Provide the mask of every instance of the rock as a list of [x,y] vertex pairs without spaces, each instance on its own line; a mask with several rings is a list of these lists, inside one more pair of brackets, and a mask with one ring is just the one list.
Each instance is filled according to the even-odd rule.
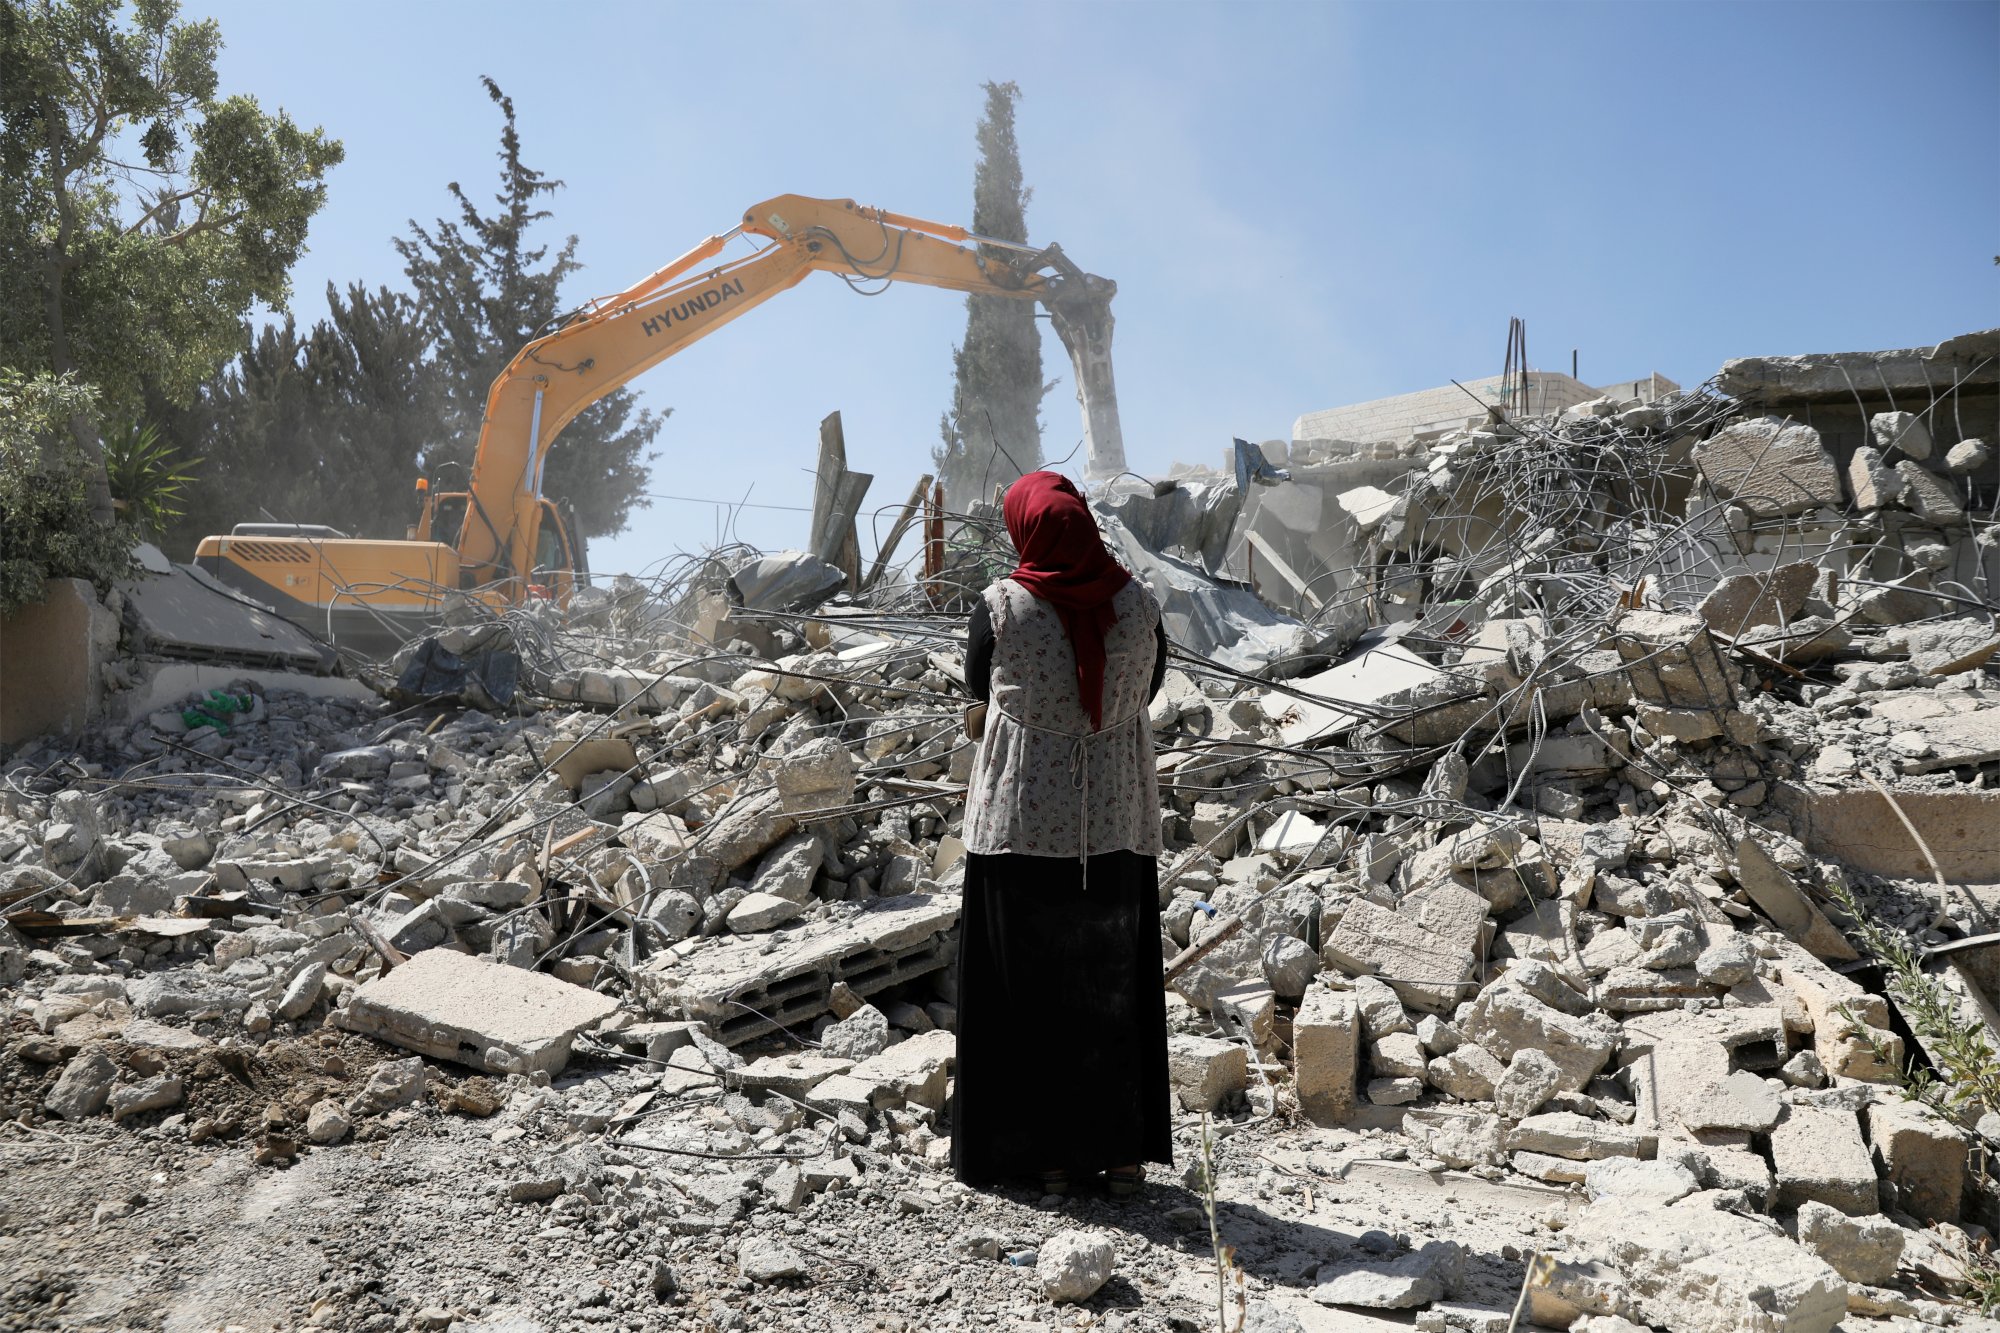
[[1880,1212],[1876,1173],[1854,1113],[1793,1105],[1786,1107],[1769,1137],[1771,1159],[1777,1182],[1776,1207],[1793,1211],[1809,1201],[1821,1202],[1854,1217]]
[[93,1044],[86,1047],[66,1065],[61,1075],[45,1097],[44,1106],[49,1112],[66,1120],[78,1120],[97,1113],[105,1107],[117,1074],[116,1066],[101,1046]]
[[1896,471],[1903,481],[1902,504],[1926,522],[1941,527],[1963,526],[1967,521],[1963,502],[1954,487],[1919,463],[1906,460],[1896,464]]
[[1468,1042],[1430,1061],[1425,1074],[1430,1085],[1462,1101],[1487,1101],[1494,1097],[1496,1087],[1506,1075],[1507,1067],[1482,1046]]
[[1857,447],[1848,467],[1848,488],[1856,507],[1870,512],[1894,503],[1903,493],[1905,481],[1898,472],[1886,464],[1879,450],[1864,445]]
[[1623,1200],[1602,1200],[1572,1216],[1565,1233],[1575,1262],[1603,1264],[1624,1276],[1610,1288],[1630,1303],[1623,1313],[1652,1325],[1714,1333],[1830,1333],[1846,1315],[1847,1286],[1834,1269],[1762,1222],[1690,1203],[1666,1208]]
[[1391,1106],[1406,1105],[1419,1099],[1423,1094],[1425,1083],[1416,1077],[1389,1077],[1372,1079],[1367,1085],[1366,1094],[1371,1104],[1379,1106]]
[[1731,988],[1750,979],[1755,973],[1757,955],[1749,941],[1741,935],[1731,934],[1703,951],[1694,959],[1694,967],[1701,980],[1713,986]]
[[1866,1110],[1867,1138],[1883,1181],[1894,1188],[1898,1208],[1927,1222],[1955,1222],[1959,1217],[1969,1149],[1964,1134],[1937,1112],[1922,1104],[1897,1098],[1871,1103]]
[[805,1272],[804,1262],[791,1247],[771,1238],[752,1236],[742,1240],[738,1248],[738,1266],[741,1276],[753,1282],[762,1284],[803,1276]]
[[1305,941],[1288,934],[1275,934],[1267,941],[1263,953],[1262,963],[1264,976],[1274,994],[1289,1000],[1299,1000],[1321,969],[1321,959]]
[[782,808],[786,813],[801,813],[846,805],[852,801],[856,786],[855,760],[849,749],[830,736],[807,742],[777,762],[775,776],[776,786]]
[[1826,1081],[1826,1069],[1815,1051],[1808,1049],[1799,1052],[1786,1061],[1780,1070],[1780,1076],[1793,1087],[1816,1088],[1823,1086]]
[[1558,1091],[1578,1091],[1601,1071],[1621,1038],[1619,1025],[1607,1016],[1594,1013],[1582,1016],[1567,1015],[1532,996],[1502,984],[1484,990],[1458,1025],[1467,1040],[1484,1047],[1497,1058],[1511,1061],[1520,1050],[1532,1048],[1552,1060],[1561,1072]]
[[1463,1261],[1463,1253],[1457,1243],[1431,1240],[1412,1252],[1391,1257],[1362,1254],[1323,1264],[1319,1267],[1310,1296],[1317,1304],[1375,1309],[1410,1309],[1442,1299],[1448,1282]]
[[337,1143],[346,1137],[351,1127],[351,1123],[346,1111],[337,1100],[326,1098],[315,1103],[308,1113],[306,1125],[306,1137],[312,1144],[329,1145]]
[[934,1111],[943,1110],[950,1068],[955,1058],[956,1040],[951,1032],[938,1030],[906,1039],[854,1067],[847,1076],[868,1087],[871,1104],[879,1107],[907,1103]]
[[1352,987],[1364,1033],[1373,1040],[1395,1032],[1412,1031],[1413,1027],[1395,991],[1386,983],[1372,976],[1362,976],[1353,979]]
[[302,969],[287,985],[274,1011],[277,1017],[287,1020],[295,1020],[305,1017],[319,998],[328,969],[326,964],[315,962]]
[[1466,995],[1477,964],[1475,952],[1486,909],[1478,896],[1448,884],[1440,886],[1477,905],[1470,934],[1446,935],[1433,930],[1401,911],[1392,911],[1361,897],[1350,901],[1323,951],[1326,961],[1355,977],[1381,976],[1406,1005],[1433,1012],[1448,1012]]
[[1947,469],[1955,475],[1965,475],[1978,471],[1992,459],[1992,449],[1984,439],[1969,437],[1954,445],[1946,452],[1945,461]]
[[1537,1112],[1559,1088],[1564,1078],[1564,1072],[1558,1064],[1540,1051],[1532,1048],[1523,1048],[1515,1052],[1502,1076],[1495,1084],[1493,1096],[1496,1108],[1501,1115],[1510,1119],[1524,1118]]
[[749,934],[771,930],[798,917],[804,909],[799,901],[763,892],[750,892],[728,912],[726,919],[729,930],[739,934]]
[[1737,422],[1695,445],[1691,457],[1707,482],[1721,499],[1731,500],[1758,517],[1789,516],[1822,507],[1838,507],[1842,499],[1837,473],[1815,430],[1808,426],[1767,418]]
[[[1698,607],[1698,614],[1713,628],[1733,638],[1751,627],[1788,623],[1797,617],[1818,578],[1818,567],[1806,560],[1784,564],[1765,574],[1739,574],[1720,579]],[[1648,720],[1642,709],[1642,722],[1656,735],[1665,734]]]
[[1341,1125],[1354,1111],[1361,1023],[1355,994],[1315,986],[1308,991],[1293,1019],[1294,1084],[1303,1116],[1320,1126]]
[[504,1193],[510,1202],[521,1203],[545,1202],[559,1197],[567,1187],[562,1175],[544,1175],[518,1179],[509,1183]]
[[1933,440],[1928,427],[1921,417],[1905,411],[1891,411],[1873,414],[1870,419],[1870,431],[1876,447],[1886,454],[1899,449],[1908,459],[1923,460],[1930,458],[1933,448]]
[[811,903],[813,896],[813,885],[823,865],[823,843],[815,833],[803,832],[792,835],[765,855],[751,884],[752,892],[769,894],[803,904]]
[[1526,1117],[1506,1132],[1504,1143],[1509,1150],[1533,1152],[1580,1162],[1619,1157],[1651,1159],[1658,1150],[1658,1137],[1652,1133],[1582,1116],[1572,1112],[1556,1111]]
[[1626,1157],[1606,1157],[1589,1162],[1584,1174],[1585,1187],[1592,1199],[1610,1198],[1662,1205],[1669,1204],[1695,1192],[1700,1186],[1694,1174],[1685,1166],[1675,1162],[1658,1160],[1647,1161]]
[[1427,1072],[1427,1062],[1421,1043],[1412,1032],[1390,1034],[1372,1044],[1370,1056],[1370,1067],[1375,1074],[1385,1077],[1410,1077],[1422,1080]]
[[1852,1218],[1826,1204],[1809,1200],[1798,1207],[1796,1228],[1799,1241],[1849,1281],[1879,1286],[1892,1284],[1904,1250],[1904,1234],[1902,1228],[1882,1217]]
[[1683,1106],[1679,1116],[1682,1123],[1689,1130],[1720,1129],[1765,1133],[1772,1129],[1780,1117],[1782,1106],[1777,1089],[1754,1073],[1738,1069]]
[[178,1077],[160,1074],[137,1084],[119,1086],[112,1089],[108,1099],[113,1119],[120,1120],[143,1113],[178,1105],[182,1102],[184,1094],[182,1082]]
[[879,1054],[888,1047],[889,1024],[885,1015],[872,1004],[864,1004],[849,1017],[830,1026],[821,1037],[820,1055],[861,1062]]
[[1115,1266],[1116,1250],[1112,1237],[1102,1231],[1061,1231],[1039,1246],[1035,1267],[1038,1284],[1044,1297],[1056,1304],[1081,1302],[1096,1294],[1110,1278]]
[[1183,1109],[1192,1112],[1216,1112],[1231,1094],[1241,1092],[1247,1085],[1249,1055],[1241,1045],[1216,1039],[1172,1033],[1167,1039],[1169,1080]]
[[1458,1048],[1463,1038],[1454,1025],[1436,1015],[1426,1015],[1416,1024],[1416,1035],[1426,1050],[1437,1055],[1447,1054]]
[[349,1109],[356,1113],[385,1111],[414,1103],[422,1097],[427,1085],[427,1069],[421,1057],[413,1056],[405,1059],[386,1061],[376,1066],[364,1087],[349,1100]]

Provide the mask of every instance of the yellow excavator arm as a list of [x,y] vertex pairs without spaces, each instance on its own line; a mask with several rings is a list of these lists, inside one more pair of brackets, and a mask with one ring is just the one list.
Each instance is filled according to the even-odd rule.
[[[580,411],[684,347],[821,269],[856,281],[905,281],[1044,304],[1071,358],[1084,425],[1090,475],[1109,476],[1125,468],[1110,356],[1112,281],[1081,272],[1054,244],[1043,249],[977,235],[965,229],[860,206],[856,202],[781,195],[747,210],[737,228],[709,239],[624,291],[589,302],[550,333],[523,347],[490,390],[469,486],[470,497],[457,544],[461,569],[476,584],[530,576],[542,510],[542,475],[552,441]],[[772,243],[743,258],[704,268],[735,236],[762,236]]]

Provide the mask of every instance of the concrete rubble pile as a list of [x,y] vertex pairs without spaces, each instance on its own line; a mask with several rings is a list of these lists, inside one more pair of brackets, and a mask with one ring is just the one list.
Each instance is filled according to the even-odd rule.
[[[1151,714],[1162,774],[1161,949],[1171,974],[1171,1072],[1183,1141],[1205,1114],[1277,1142],[1359,1134],[1348,1156],[1570,1201],[1564,1218],[1503,1267],[1543,1327],[1820,1330],[1860,1316],[1907,1328],[1962,1321],[2000,1198],[1984,1168],[2000,1116],[1951,1085],[1912,1095],[1911,1067],[1960,1074],[1933,1023],[1862,948],[1869,926],[1909,941],[1970,1029],[1985,1031],[2000,991],[2000,821],[2000,688],[1993,596],[1999,334],[1921,352],[1833,358],[1737,363],[1696,393],[1580,400],[1547,417],[1497,410],[1423,437],[1236,447],[1227,470],[1108,485],[1095,502],[1114,542],[1166,605],[1178,652]],[[609,1198],[682,1235],[701,1235],[868,1182],[926,1209],[948,1167],[962,794],[973,751],[961,732],[963,594],[1007,566],[991,512],[974,511],[949,569],[843,594],[839,570],[806,556],[716,551],[652,589],[618,588],[592,626],[512,617],[522,690],[511,709],[398,708],[245,683],[246,712],[211,726],[173,710],[12,756],[0,808],[0,983],[12,996],[0,1118],[125,1121],[233,1143],[273,1162],[402,1126],[425,1099],[571,1157],[503,1184],[510,1203]],[[1501,1328],[1511,1296],[1467,1304],[1481,1259],[1444,1234],[1371,1242],[1299,1269],[1290,1283],[1322,1306],[1422,1309],[1417,1327]],[[215,1063],[352,1034],[379,1055],[345,1085],[247,1116],[215,1107]],[[1086,1237],[1042,1249],[1046,1292],[1083,1300],[1107,1279],[1110,1248]],[[802,1261],[780,1241],[749,1239],[738,1259],[746,1282],[793,1281]]]

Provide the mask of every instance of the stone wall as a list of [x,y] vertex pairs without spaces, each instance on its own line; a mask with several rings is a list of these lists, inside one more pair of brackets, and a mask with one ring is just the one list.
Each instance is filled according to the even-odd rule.
[[46,583],[42,601],[21,606],[0,619],[0,744],[11,745],[36,736],[50,734],[77,735],[97,716],[103,695],[102,667],[116,651],[119,632],[117,618],[99,604],[88,581],[77,579],[55,579]]

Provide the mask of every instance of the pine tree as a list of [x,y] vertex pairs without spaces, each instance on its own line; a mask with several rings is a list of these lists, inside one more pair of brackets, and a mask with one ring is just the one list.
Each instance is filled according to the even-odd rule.
[[326,293],[330,316],[303,333],[289,316],[282,324],[244,327],[245,349],[187,406],[177,407],[158,393],[148,392],[147,416],[184,457],[202,458],[185,512],[167,535],[169,553],[186,557],[202,536],[227,532],[235,522],[274,520],[329,524],[356,536],[401,538],[417,514],[413,488],[427,450],[446,435],[440,377],[428,356],[429,334],[414,302],[404,293],[352,284],[344,296],[330,284]]
[[[950,503],[961,507],[990,496],[993,487],[1042,465],[1039,406],[1049,386],[1042,381],[1040,333],[1034,303],[984,295],[967,296],[967,326],[963,343],[953,350],[955,392],[951,407],[940,420],[942,443],[932,454]],[[1032,192],[1024,185],[1015,130],[1015,106],[1021,91],[1012,81],[983,84],[987,102],[975,136],[981,153],[975,172],[972,230],[1019,244],[1027,241],[1025,213]],[[991,250],[988,257],[1002,263],[1008,256]]]
[[[577,237],[571,234],[551,258],[548,246],[530,246],[527,233],[552,214],[537,202],[563,185],[523,163],[514,105],[490,77],[483,86],[504,117],[500,152],[501,184],[495,212],[483,215],[456,181],[447,188],[460,209],[458,221],[440,219],[428,229],[411,220],[411,236],[394,241],[434,339],[448,434],[438,448],[426,454],[426,468],[453,461],[470,468],[491,383],[526,342],[552,329],[562,311],[560,288],[581,266],[575,257]],[[564,430],[549,455],[544,486],[549,495],[570,500],[585,535],[605,535],[624,530],[632,509],[648,507],[643,491],[652,454],[647,450],[667,414],[638,409],[632,391],[619,389],[580,413]],[[450,478],[454,488],[466,481],[469,471]]]

